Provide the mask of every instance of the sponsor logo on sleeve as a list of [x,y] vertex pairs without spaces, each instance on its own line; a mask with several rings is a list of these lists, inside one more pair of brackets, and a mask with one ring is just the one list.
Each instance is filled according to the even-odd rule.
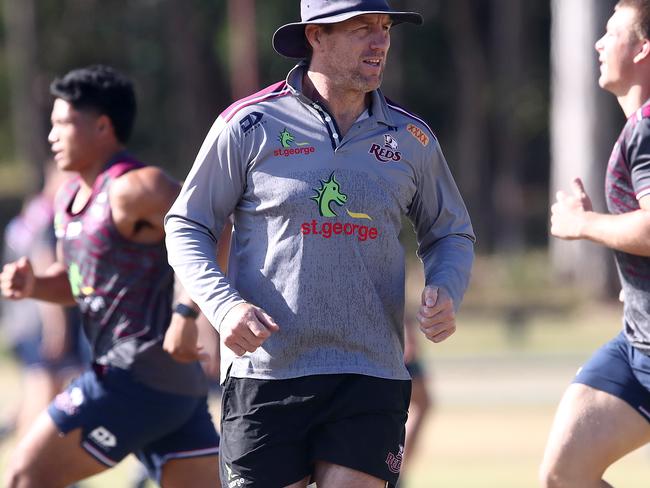
[[256,112],[252,112],[244,117],[239,121],[240,127],[243,132],[245,136],[253,129],[259,126],[263,118],[263,114],[255,111]]
[[429,136],[421,129],[413,124],[408,124],[407,131],[410,133],[425,147],[429,144]]

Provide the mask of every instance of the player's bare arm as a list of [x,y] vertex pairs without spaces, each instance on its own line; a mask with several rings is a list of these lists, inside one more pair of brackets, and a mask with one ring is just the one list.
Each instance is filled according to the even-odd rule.
[[421,330],[428,340],[437,343],[442,342],[453,334],[456,330],[455,310],[453,301],[449,294],[444,288],[435,286],[428,286],[423,289],[422,295],[421,304],[416,317]]
[[30,259],[23,257],[17,261],[4,265],[0,278],[0,287],[3,297],[15,300],[27,298],[32,298],[65,305],[75,305],[66,270],[59,262],[53,264],[41,275],[35,275]]
[[[70,347],[70,329],[67,325],[65,309],[60,305],[43,301],[38,301],[37,304],[42,325],[42,333],[41,354],[48,359],[55,360],[61,358]],[[51,265],[56,263],[56,250],[49,245],[39,245],[31,254],[31,258],[34,269],[38,272],[40,270],[47,270]]]
[[[116,226],[123,235],[131,240],[144,243],[157,242],[164,237],[163,218],[180,191],[180,185],[157,167],[147,167],[129,172],[116,180],[111,188],[111,206]],[[201,360],[204,356],[198,343],[198,332],[196,321],[199,311],[197,306],[184,292],[179,300],[164,338],[163,347],[175,360],[185,363]]]
[[557,199],[551,210],[551,234],[556,237],[568,240],[586,239],[626,253],[642,256],[650,256],[650,196],[643,197],[639,202],[641,209],[626,213],[614,215],[594,212],[589,198],[580,179],[576,178],[573,182],[571,194],[560,191],[555,195]]
[[153,243],[161,241],[164,237],[164,229],[163,225],[164,217],[178,194],[181,186],[158,167],[145,167],[128,172],[115,180],[111,186],[109,195],[114,222],[119,232],[128,239],[140,243]]
[[[159,242],[164,236],[163,220],[166,213],[176,197],[180,188],[179,184],[160,169],[155,167],[146,167],[131,171],[116,179],[110,189],[110,201],[114,222],[120,233],[130,240],[144,244]],[[192,362],[201,359],[200,349],[197,343],[198,335],[194,313],[176,313],[172,315],[171,323],[164,337],[163,347],[178,362]],[[196,305],[187,297],[182,303],[187,311],[196,310]]]
[[199,314],[198,307],[192,302],[188,300],[180,300],[173,314],[170,325],[165,334],[163,345],[163,349],[169,353],[177,362],[187,363],[201,360],[207,357],[202,353],[202,347],[198,342],[199,335],[198,332],[197,320]]

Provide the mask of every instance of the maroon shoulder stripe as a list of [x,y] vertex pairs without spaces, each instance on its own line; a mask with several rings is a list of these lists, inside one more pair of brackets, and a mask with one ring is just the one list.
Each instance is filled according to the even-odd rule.
[[286,95],[290,93],[289,87],[287,85],[286,81],[281,81],[270,86],[254,94],[235,102],[222,112],[221,116],[226,122],[230,121],[235,114],[244,108],[251,105],[280,96]]
[[424,126],[430,133],[437,142],[437,136],[427,123],[421,118],[395,103],[391,99],[386,98],[386,102],[388,107],[411,118],[415,120]]

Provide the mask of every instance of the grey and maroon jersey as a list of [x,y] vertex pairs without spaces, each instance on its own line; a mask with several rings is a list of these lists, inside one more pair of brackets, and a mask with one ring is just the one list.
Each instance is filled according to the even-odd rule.
[[[433,133],[423,121],[385,99],[379,90],[372,93],[369,108],[343,137],[327,109],[300,93],[305,65],[300,63],[283,81],[231,106],[220,115],[207,136],[177,200],[165,219],[169,260],[183,284],[217,329],[227,311],[244,300],[265,309],[281,328],[253,353],[238,357],[222,345],[222,379],[230,367],[231,376],[271,379],[338,373],[356,373],[392,379],[409,379],[403,360],[403,317],[405,296],[405,259],[399,236],[403,216],[408,216],[415,229],[427,283],[446,287],[458,306],[467,285],[473,258],[473,233],[468,214]],[[216,240],[230,215],[235,215],[228,277],[223,276],[214,259]]]
[[80,187],[80,178],[74,178],[62,188],[57,196],[55,223],[56,235],[62,245],[64,263],[67,269],[72,291],[82,315],[84,330],[91,345],[94,363],[132,370],[136,378],[155,389],[181,394],[200,395],[206,392],[206,383],[199,364],[188,365],[177,363],[162,348],[161,343],[171,319],[174,278],[172,270],[168,263],[164,242],[149,245],[132,242],[121,235],[114,225],[109,200],[109,189],[112,181],[127,172],[144,166],[124,153],[112,159],[98,176],[93,186],[91,195],[83,209],[76,213],[72,213],[72,204]]
[[[645,196],[650,195],[650,102],[646,102],[640,109],[630,116],[615,145],[609,161],[606,180],[606,194],[608,210],[614,215],[640,210],[639,200]],[[650,351],[650,258],[634,255],[619,251],[614,251],[619,274],[624,292],[624,309],[623,324],[626,337],[635,347]]]

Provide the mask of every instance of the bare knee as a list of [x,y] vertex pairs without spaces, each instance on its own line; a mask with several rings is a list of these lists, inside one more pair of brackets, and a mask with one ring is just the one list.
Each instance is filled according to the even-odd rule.
[[555,488],[563,486],[560,481],[560,477],[557,471],[555,471],[553,467],[543,464],[539,470],[539,478],[540,486],[544,488]]
[[568,466],[564,466],[553,463],[543,463],[539,471],[539,477],[540,485],[544,488],[570,488],[597,487],[602,486],[598,480],[599,476],[589,482],[589,476],[584,472],[580,472],[573,470]]

